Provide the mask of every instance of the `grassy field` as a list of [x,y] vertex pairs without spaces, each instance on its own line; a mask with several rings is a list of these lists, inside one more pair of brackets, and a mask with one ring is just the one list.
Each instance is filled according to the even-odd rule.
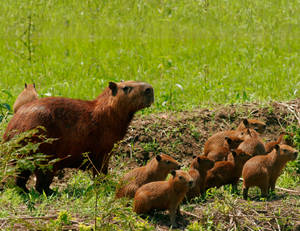
[[298,0],[243,0],[239,1],[177,0],[172,1],[162,0],[146,1],[142,0],[88,1],[69,0],[65,1],[52,0],[26,1],[7,0],[0,2],[1,13],[0,20],[0,91],[0,102],[6,102],[12,105],[16,96],[23,88],[25,82],[35,82],[41,95],[48,94],[87,99],[95,98],[110,81],[129,80],[140,80],[150,82],[155,88],[156,102],[150,111],[178,110],[191,108],[212,103],[230,103],[250,101],[288,100],[300,96],[300,32],[299,28],[300,14],[300,5]]
[[[177,123],[161,126],[157,121],[151,121],[148,127],[141,123],[138,129],[143,129],[144,135],[155,138],[151,142],[138,146],[151,154],[163,150],[155,137],[166,132],[173,140],[167,140],[166,145],[172,146],[171,152],[178,154],[177,158],[187,158],[183,151],[193,142],[202,150],[204,140],[217,129],[216,124],[224,121],[222,129],[232,123],[232,114],[238,122],[238,116],[246,117],[254,111],[259,111],[261,105],[269,105],[256,117],[268,120],[269,124],[276,122],[276,127],[269,130],[272,139],[288,126],[298,129],[297,143],[299,148],[299,127],[292,112],[283,118],[268,102],[273,101],[289,101],[300,97],[300,0],[164,0],[63,0],[8,0],[0,2],[0,121],[24,87],[24,83],[36,82],[37,90],[42,97],[51,95],[85,99],[93,99],[107,86],[109,81],[132,80],[145,81],[153,85],[155,92],[155,104],[141,113],[147,114],[196,109],[200,107],[212,108],[217,104],[226,104],[250,102],[259,102],[259,106],[242,112],[237,108],[235,113],[226,112],[229,118],[217,120],[217,113],[197,115],[190,119],[191,115],[175,115]],[[140,153],[127,154],[123,152],[115,155],[111,161],[114,165],[105,181],[100,183],[92,179],[88,172],[68,171],[63,179],[55,179],[52,188],[57,192],[54,196],[39,195],[33,188],[33,178],[30,182],[30,194],[20,195],[9,179],[3,189],[0,184],[0,230],[92,230],[92,226],[99,230],[169,230],[168,216],[163,212],[144,220],[132,212],[132,200],[113,200],[119,177],[132,166],[137,166],[136,159]],[[183,205],[184,216],[181,221],[181,228],[189,231],[208,230],[266,230],[271,227],[275,230],[291,230],[299,216],[299,173],[299,157],[298,165],[293,161],[278,181],[278,186],[294,191],[294,193],[280,192],[269,201],[243,201],[239,195],[231,195],[227,187],[209,192],[206,202],[201,200]],[[7,119],[0,123],[0,163],[5,162],[3,154],[11,151],[14,144],[1,144]],[[180,133],[183,127],[187,133],[186,146],[183,146],[185,133]],[[251,196],[260,194],[258,189],[252,189]],[[5,175],[2,165],[0,175],[0,183]],[[210,124],[209,130],[206,126],[208,120]]]

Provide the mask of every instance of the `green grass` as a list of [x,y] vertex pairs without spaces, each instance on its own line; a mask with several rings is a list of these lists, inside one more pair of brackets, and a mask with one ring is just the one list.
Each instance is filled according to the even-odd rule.
[[6,102],[12,105],[15,98],[23,88],[24,82],[36,82],[38,91],[42,96],[47,93],[57,96],[62,96],[89,99],[96,97],[111,80],[116,81],[129,79],[147,81],[154,86],[156,98],[155,105],[149,111],[179,110],[192,108],[213,103],[236,103],[250,101],[288,100],[300,96],[300,59],[299,55],[300,45],[300,6],[298,0],[243,0],[239,1],[177,0],[172,1],[162,0],[146,1],[142,0],[88,1],[71,0],[65,1],[52,0],[24,1],[7,0],[0,2],[1,13],[0,18],[0,89],[8,91],[13,97],[9,97],[4,91],[0,95],[0,103]]

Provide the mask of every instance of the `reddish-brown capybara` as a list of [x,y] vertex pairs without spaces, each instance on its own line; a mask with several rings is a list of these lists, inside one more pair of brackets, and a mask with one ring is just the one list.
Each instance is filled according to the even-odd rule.
[[194,157],[190,166],[189,172],[188,172],[193,179],[194,181],[194,187],[190,188],[185,197],[189,200],[195,197],[197,197],[201,195],[204,195],[206,182],[207,171],[214,167],[215,162],[211,160],[206,157],[202,156],[198,156]]
[[260,138],[258,133],[252,129],[248,129],[248,134],[245,138],[243,142],[237,148],[251,156],[261,155],[265,155],[266,153],[265,146],[261,138]]
[[241,131],[245,129],[246,128],[252,129],[261,134],[264,133],[264,132],[266,128],[266,124],[262,121],[255,119],[244,119],[243,122],[240,123],[236,130]]
[[187,172],[180,170],[170,172],[172,175],[168,181],[158,181],[149,183],[142,186],[137,190],[134,199],[134,211],[139,214],[144,214],[149,213],[152,209],[164,210],[168,210],[169,212],[171,224],[173,227],[176,226],[175,220],[175,216],[179,205],[185,196],[189,188],[193,186],[193,179]]
[[266,126],[264,122],[254,119],[244,119],[239,125],[236,130],[231,130],[220,132],[217,133],[212,136],[205,142],[204,149],[204,156],[212,156],[213,160],[217,160],[217,161],[226,159],[229,153],[230,153],[230,149],[226,148],[225,136],[226,137],[228,137],[233,141],[230,148],[232,149],[236,149],[239,145],[244,140],[248,134],[248,129],[252,129],[252,133],[262,132],[264,131]]
[[213,161],[220,161],[227,160],[227,157],[230,152],[230,150],[235,149],[244,141],[243,138],[232,136],[232,139],[226,136],[224,140],[223,146],[216,145],[216,147],[207,154],[207,158]]
[[116,198],[126,197],[130,198],[134,198],[135,193],[138,188],[147,183],[155,181],[160,181],[165,180],[168,174],[173,170],[179,169],[180,167],[179,163],[171,157],[165,154],[161,154],[152,159],[146,166],[139,167],[134,169],[129,172],[122,178],[121,183],[121,187],[117,190],[116,194]]
[[248,189],[251,187],[257,186],[261,189],[261,193],[262,197],[267,197],[269,190],[274,191],[277,178],[279,177],[283,169],[288,161],[296,160],[298,153],[298,151],[290,146],[284,144],[278,145],[276,144],[273,150],[269,154],[265,155],[256,156],[247,161],[243,168],[242,174],[243,178],[243,196],[246,201],[248,194]]
[[270,153],[275,147],[277,145],[281,144],[283,140],[283,138],[285,134],[286,133],[284,133],[280,134],[280,135],[276,141],[272,141],[265,144],[265,147],[266,153]]
[[31,102],[38,99],[38,95],[36,91],[35,84],[28,84],[28,86],[25,82],[25,88],[18,96],[13,106],[13,110],[15,114],[19,108],[27,103]]
[[[44,171],[38,168],[35,173],[37,179],[36,184],[36,190],[40,192],[44,190],[47,194],[51,192],[49,187],[52,181],[55,172],[64,168],[79,168],[84,169],[92,164],[87,162],[83,163],[85,157],[81,154],[87,152],[94,168],[94,175],[98,172],[102,172],[106,174],[108,170],[108,155],[115,143],[123,138],[132,119],[135,112],[151,105],[154,100],[154,92],[152,86],[143,82],[128,81],[118,83],[110,82],[108,87],[94,100],[90,101],[60,97],[52,97],[42,98],[26,104],[26,107],[20,107],[17,112],[10,121],[4,135],[4,142],[10,139],[15,135],[42,125],[46,130],[45,135],[50,138],[57,138],[52,144],[41,144],[37,151],[51,156],[51,158],[60,158],[61,160],[53,165],[53,169]],[[16,184],[25,191],[29,191],[25,186],[31,172],[27,170],[22,170],[16,179]]]
[[237,185],[240,177],[242,173],[243,166],[246,162],[248,160],[252,157],[251,156],[238,149],[231,153],[233,157],[229,159],[231,160],[226,161],[222,161],[216,162],[213,168],[209,170],[208,170],[206,178],[206,189],[214,187],[219,187],[223,185],[230,184],[232,185],[232,192],[237,192]]

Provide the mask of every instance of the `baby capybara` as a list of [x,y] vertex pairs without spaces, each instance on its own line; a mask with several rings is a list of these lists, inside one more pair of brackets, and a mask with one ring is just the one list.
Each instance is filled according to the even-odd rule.
[[213,168],[209,170],[208,169],[206,180],[206,189],[214,187],[219,187],[223,185],[230,184],[232,185],[232,192],[237,192],[237,185],[240,177],[242,173],[243,166],[246,162],[248,160],[252,157],[251,156],[238,149],[234,151],[232,151],[232,158],[231,158],[227,161],[222,161],[216,162]]
[[284,135],[286,134],[284,133],[280,134],[280,135],[276,141],[271,141],[265,144],[265,147],[266,153],[270,153],[275,147],[275,146],[280,144],[281,143],[282,143]]
[[172,175],[168,181],[158,181],[149,183],[142,186],[137,190],[134,199],[134,211],[139,214],[144,214],[149,213],[152,209],[164,210],[168,210],[169,212],[171,224],[173,227],[176,226],[175,219],[177,209],[179,205],[185,196],[189,188],[193,186],[193,179],[187,172],[180,170],[170,172]]
[[143,185],[155,181],[161,181],[165,179],[169,173],[173,170],[179,169],[180,167],[179,163],[171,157],[165,154],[161,154],[152,159],[147,165],[142,167],[136,168],[129,172],[122,178],[121,183],[121,187],[117,190],[116,194],[116,198],[125,197],[133,198],[137,189]]
[[15,114],[19,108],[27,103],[31,102],[38,99],[38,95],[36,91],[35,84],[28,84],[28,86],[25,82],[25,88],[18,96],[13,106],[13,110]]
[[207,158],[213,161],[220,161],[227,160],[227,157],[230,152],[230,150],[235,149],[244,141],[243,138],[232,136],[232,139],[226,136],[224,140],[224,144],[222,146],[218,145],[216,145],[216,147],[207,154]]
[[189,172],[188,172],[193,179],[194,181],[194,187],[190,188],[185,197],[189,200],[195,197],[197,197],[201,195],[204,195],[205,191],[205,187],[206,181],[207,171],[214,167],[215,162],[211,160],[206,157],[202,156],[198,156],[194,157],[190,166]]
[[[115,143],[123,138],[132,119],[135,112],[151,105],[154,100],[154,92],[152,86],[146,83],[131,81],[116,83],[110,82],[108,87],[93,101],[83,100],[60,97],[51,97],[43,98],[27,103],[26,106],[19,108],[10,121],[3,137],[5,142],[10,139],[15,135],[41,126],[46,129],[39,132],[49,138],[56,138],[52,143],[41,144],[36,151],[50,156],[49,159],[55,159],[60,158],[59,162],[54,163],[53,168],[45,169],[41,169],[37,168],[35,172],[36,178],[36,190],[42,192],[51,193],[50,186],[55,173],[59,170],[65,168],[79,168],[84,169],[93,166],[94,175],[99,172],[107,174],[108,170],[109,154]],[[22,170],[16,178],[16,184],[25,191],[28,191],[25,185],[31,173],[29,170]],[[88,153],[90,161],[84,162],[85,158],[81,153]]]
[[287,145],[283,144],[281,145],[275,145],[274,149],[270,153],[266,155],[256,156],[247,161],[243,168],[242,175],[244,180],[243,183],[243,196],[246,201],[248,194],[248,190],[250,187],[257,186],[261,189],[261,193],[262,197],[267,197],[269,190],[274,191],[277,178],[279,177],[283,169],[288,161],[296,160],[298,153],[298,151]]
[[[226,142],[226,137],[231,139],[233,142],[231,146],[235,149],[244,139],[246,137],[248,128],[250,125],[247,119],[244,119],[236,130],[231,130],[219,132],[208,138],[204,145],[204,156],[210,156],[208,155],[215,156],[213,155],[220,156],[222,157],[221,161],[222,159],[223,161],[223,156],[227,156],[229,154],[230,150],[228,150],[228,145]],[[236,144],[236,147],[234,147],[234,144]]]
[[261,155],[265,155],[266,153],[265,146],[261,138],[260,138],[258,133],[252,129],[248,129],[248,135],[244,137],[246,138],[244,140],[237,148],[251,156]]
[[266,128],[266,124],[262,121],[255,119],[244,119],[239,125],[236,130],[241,131],[245,129],[246,128],[252,129],[259,133],[260,134],[264,133],[264,132]]

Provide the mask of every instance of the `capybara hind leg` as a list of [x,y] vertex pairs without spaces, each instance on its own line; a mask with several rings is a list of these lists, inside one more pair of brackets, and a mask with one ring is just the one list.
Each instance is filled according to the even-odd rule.
[[17,186],[21,188],[24,192],[28,193],[29,191],[26,186],[26,184],[31,174],[31,171],[30,170],[26,170],[21,172],[16,176],[16,180],[15,181]]
[[243,187],[243,199],[246,200],[247,200],[248,196],[248,192],[249,188],[244,186]]
[[45,195],[49,195],[53,193],[53,190],[49,189],[50,185],[52,182],[54,175],[52,171],[46,171],[38,170],[35,172],[36,178],[36,185],[35,187],[38,192],[41,193],[44,191],[47,194]]
[[266,198],[268,195],[268,188],[270,187],[267,186],[265,187],[261,187],[261,197]]

